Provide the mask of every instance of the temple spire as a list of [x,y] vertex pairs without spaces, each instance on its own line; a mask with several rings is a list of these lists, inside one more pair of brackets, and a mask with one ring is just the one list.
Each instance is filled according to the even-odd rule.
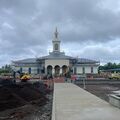
[[52,42],[53,44],[53,52],[60,52],[60,41],[58,37],[58,33],[57,26],[54,33],[54,38]]
[[55,36],[55,40],[58,40],[58,31],[56,26],[55,33],[54,32]]

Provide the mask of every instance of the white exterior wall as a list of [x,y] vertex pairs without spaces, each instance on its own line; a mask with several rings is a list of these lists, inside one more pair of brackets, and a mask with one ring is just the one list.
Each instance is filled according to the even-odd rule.
[[58,65],[61,67],[64,65],[69,66],[69,60],[45,60],[45,67],[46,69],[48,65],[50,65],[54,68],[57,64]]
[[29,73],[29,68],[31,68],[31,74],[37,74],[37,67],[15,67],[15,71],[21,70],[19,69],[22,68],[22,72],[25,73]]
[[77,67],[76,70],[77,75],[78,74],[82,74],[83,73],[82,68],[83,67]]
[[37,74],[37,67],[31,67],[31,74]]
[[96,73],[98,73],[98,66],[94,66],[93,68],[93,72]]
[[30,68],[27,67],[22,67],[22,72],[24,73],[28,73],[28,69]]
[[20,67],[12,67],[12,69],[16,71],[20,70]]
[[91,66],[85,66],[85,73],[91,73]]
[[[78,66],[77,65],[76,70],[77,74],[82,74],[83,72],[83,67],[85,68],[85,73],[91,73],[91,68],[92,66]],[[93,66],[93,71],[94,74],[97,74],[98,72],[98,66]]]
[[[47,73],[47,67],[50,65],[54,68],[57,64],[60,68],[60,75],[62,72],[62,66],[64,65],[69,66],[69,60],[62,60],[58,59],[60,60],[57,59],[53,60],[45,60],[45,73]],[[53,75],[55,72],[55,70],[53,68],[52,71]]]

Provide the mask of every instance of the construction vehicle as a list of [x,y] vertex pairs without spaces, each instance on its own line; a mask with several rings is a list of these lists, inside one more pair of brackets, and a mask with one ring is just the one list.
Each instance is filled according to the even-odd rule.
[[115,79],[119,80],[120,78],[120,73],[112,73],[109,77],[109,79]]
[[30,76],[28,73],[23,73],[23,74],[20,78],[21,82],[28,82],[26,81],[30,80],[31,77]]
[[26,81],[30,80],[31,76],[27,73],[21,73],[20,71],[16,71],[16,73],[14,70],[13,77],[13,78],[16,83],[16,79],[20,79],[22,83],[23,82],[28,82]]

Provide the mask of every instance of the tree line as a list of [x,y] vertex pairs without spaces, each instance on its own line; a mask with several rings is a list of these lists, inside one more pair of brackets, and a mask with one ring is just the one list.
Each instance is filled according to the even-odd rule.
[[0,70],[0,74],[3,73],[10,73],[12,70],[11,66],[6,64],[6,65],[1,67]]
[[114,63],[108,62],[107,64],[99,66],[99,70],[104,70],[113,69],[120,68],[120,63],[116,64],[118,63]]

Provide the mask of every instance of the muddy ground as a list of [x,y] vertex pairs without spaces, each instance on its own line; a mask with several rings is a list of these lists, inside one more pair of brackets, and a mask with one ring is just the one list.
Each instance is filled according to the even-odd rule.
[[[45,84],[38,82],[32,83],[34,84],[26,83],[18,83],[16,84],[10,83],[7,81],[5,81],[3,85],[3,83],[1,84],[0,82],[0,120],[51,120],[52,106],[52,100],[53,96],[52,93],[53,93]],[[108,102],[109,100],[108,95],[112,93],[113,91],[117,91],[120,90],[120,84],[96,84],[91,85],[86,85],[86,90],[95,95]],[[79,86],[83,89],[83,85],[77,84]]]
[[0,85],[0,120],[50,120],[51,116],[52,104],[52,92],[47,86],[42,83],[36,82],[38,83],[29,84],[31,83],[26,83],[10,84]]
[[[93,84],[95,85],[86,85],[86,89],[84,89],[91,93],[106,101],[109,102],[109,97],[107,96],[113,92],[113,91],[117,91],[120,90],[120,84],[110,84],[112,85],[106,84],[99,84],[101,85],[97,84],[98,85]],[[83,85],[77,84],[79,86],[82,88],[83,88]]]

